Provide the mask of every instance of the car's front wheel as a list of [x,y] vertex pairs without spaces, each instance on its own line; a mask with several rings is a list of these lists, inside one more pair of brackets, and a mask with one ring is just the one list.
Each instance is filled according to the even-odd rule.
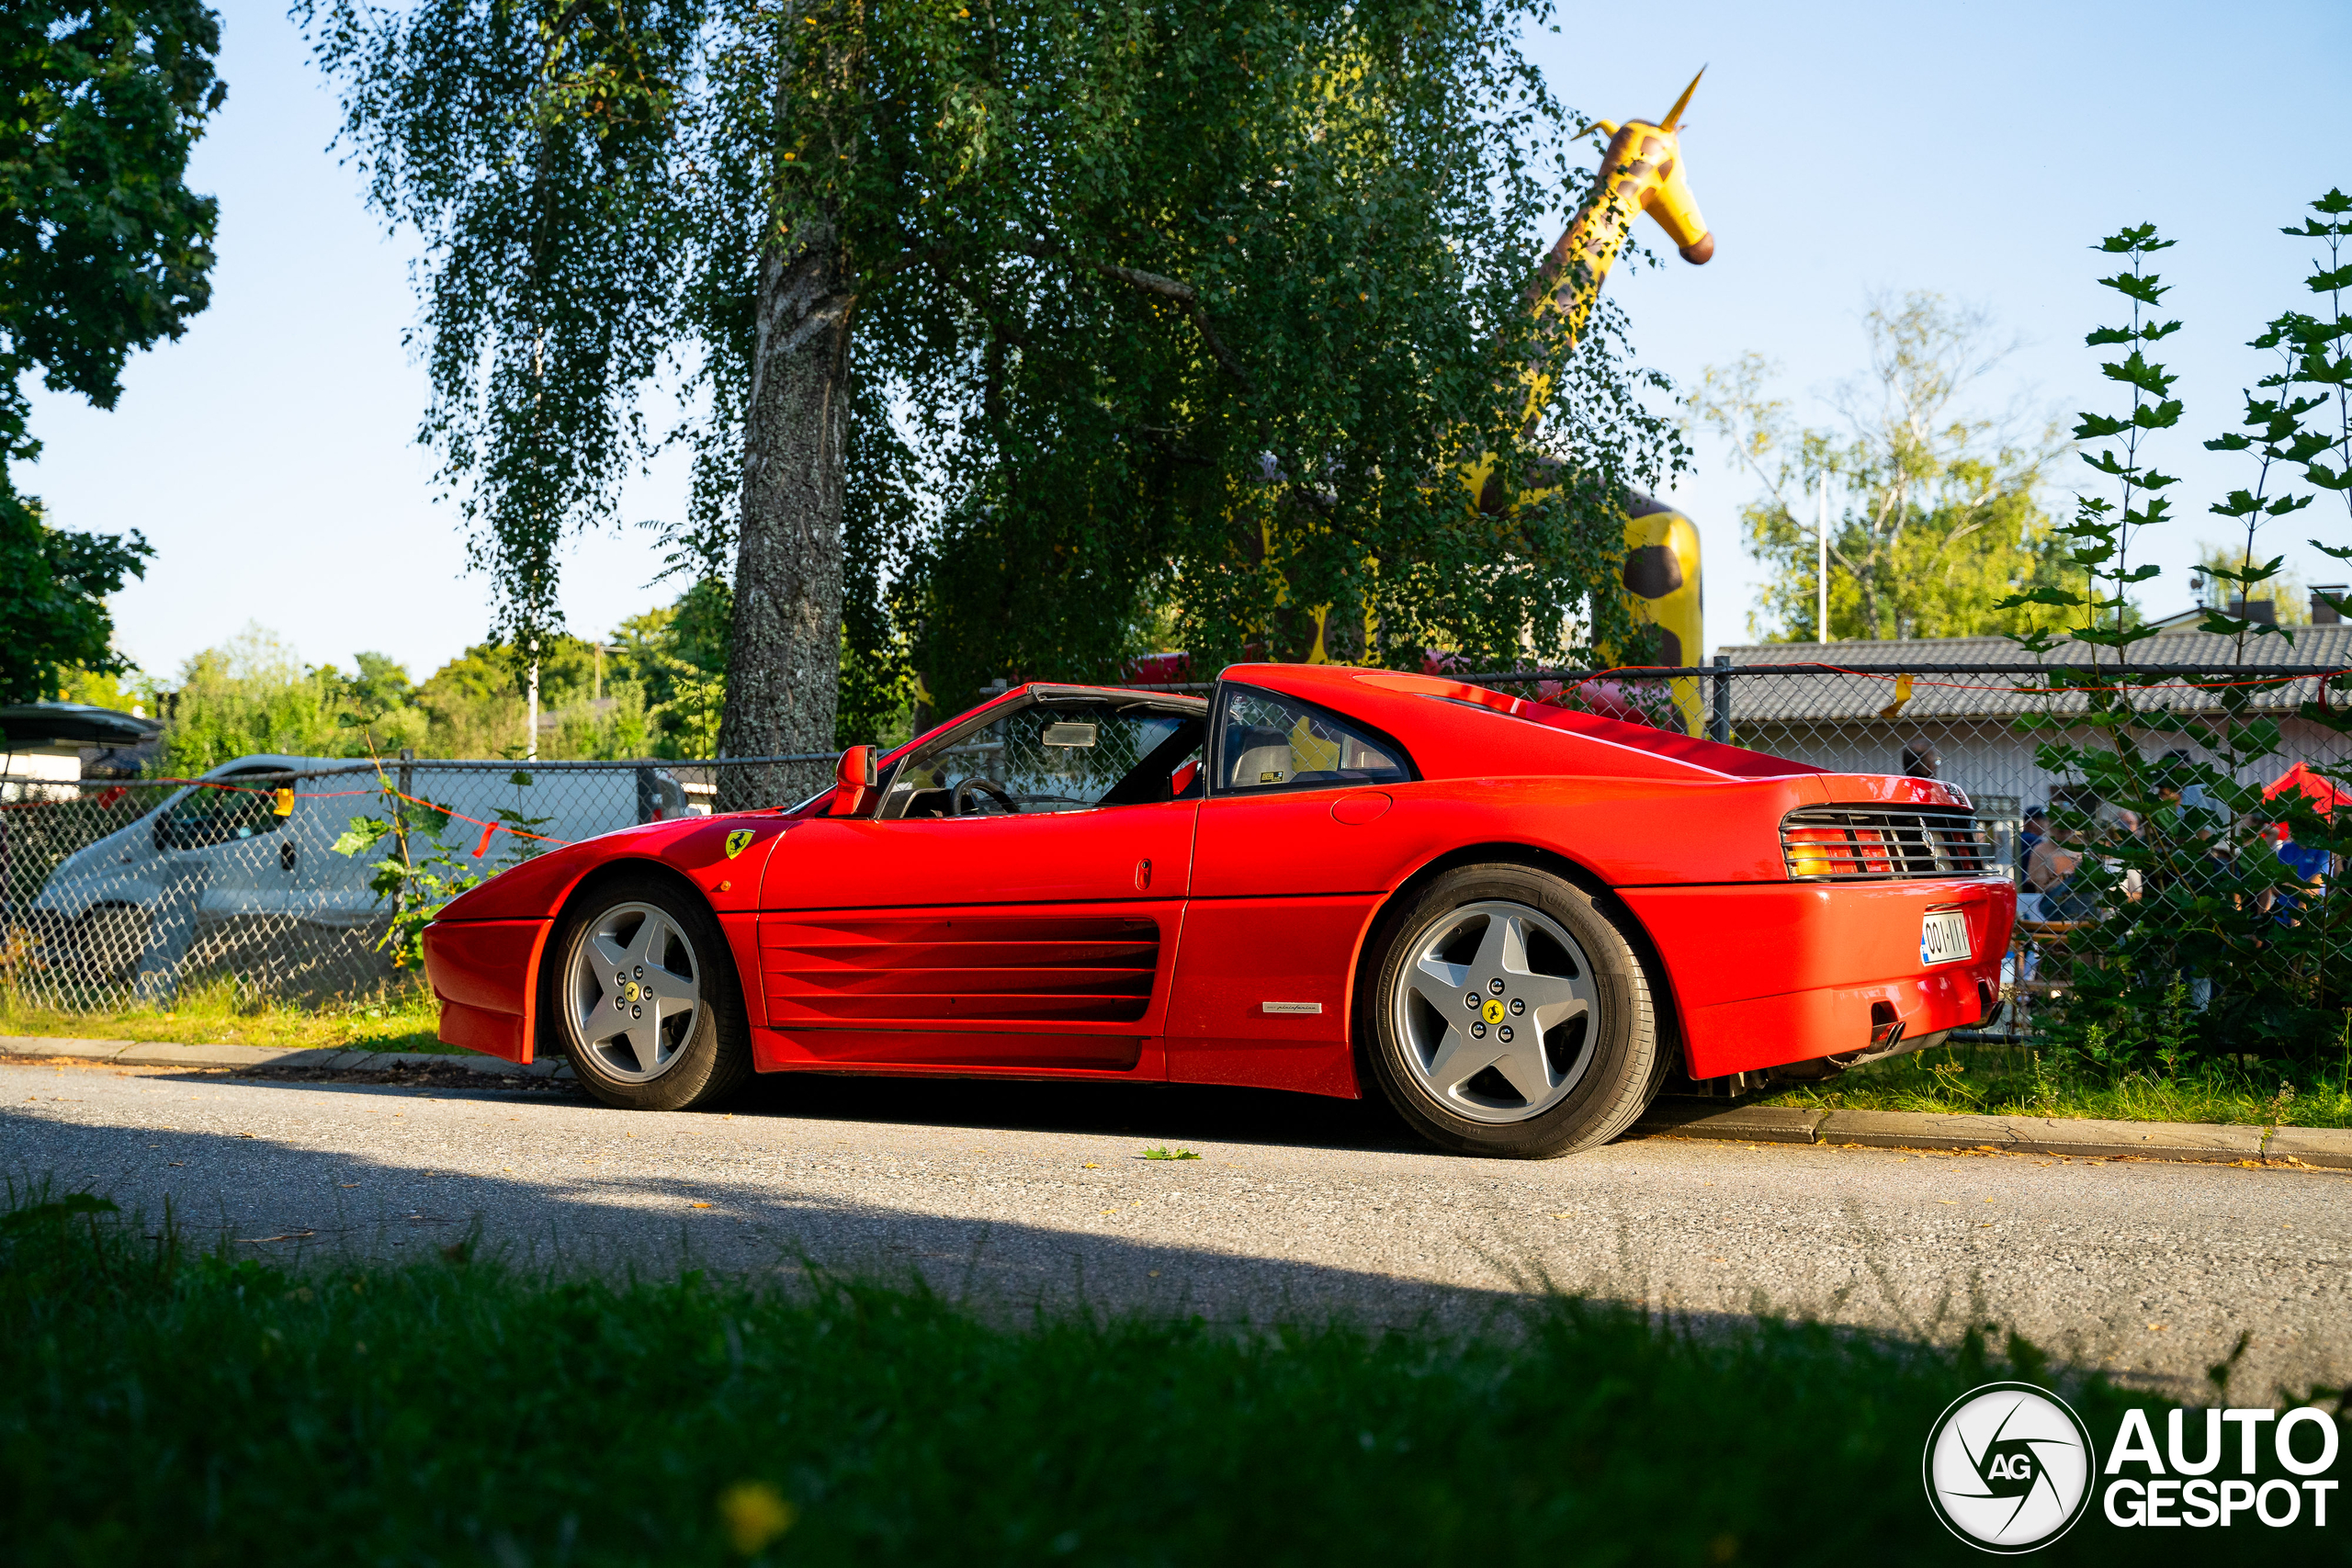
[[556,931],[545,999],[576,1077],[595,1098],[619,1108],[671,1111],[695,1109],[715,1103],[743,1083],[751,1070],[748,1032],[731,963],[716,919],[701,902],[656,877],[611,882],[573,906]]
[[1439,876],[1383,922],[1358,1014],[1374,1077],[1403,1118],[1433,1142],[1460,1152],[1508,1157],[1548,1157],[1591,1148],[1617,1135],[1634,1121],[1658,1089],[1668,1060],[1655,1012],[1650,978],[1617,910],[1563,879],[1523,865],[1492,864],[1456,868]]

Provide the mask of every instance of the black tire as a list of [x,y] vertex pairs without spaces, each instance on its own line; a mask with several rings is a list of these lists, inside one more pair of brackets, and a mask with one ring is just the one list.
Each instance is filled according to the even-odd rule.
[[[750,1041],[738,976],[719,925],[703,900],[659,875],[631,874],[601,884],[565,910],[547,951],[539,985],[542,1015],[581,1084],[596,1099],[616,1108],[657,1111],[699,1110],[716,1106],[752,1077]],[[622,977],[637,992],[597,979],[582,947],[595,935],[632,942],[650,925],[664,945],[662,963],[635,963],[636,975]],[[652,1031],[633,1029],[623,1020],[640,994],[655,1008]],[[665,1021],[661,1007],[691,996],[696,1005],[690,1016],[673,1011]],[[648,1037],[657,1042],[656,1059],[647,1064],[635,1046]],[[594,1033],[603,1022],[628,1030],[634,1039]],[[686,967],[680,970],[673,937],[684,944]]]
[[[1672,1066],[1671,1028],[1660,1029],[1638,932],[1625,913],[1555,875],[1518,864],[1479,864],[1446,871],[1388,913],[1377,927],[1361,973],[1356,1030],[1374,1078],[1397,1112],[1421,1135],[1452,1151],[1498,1157],[1553,1158],[1600,1145],[1625,1131],[1647,1107]],[[1518,932],[1521,967],[1481,962],[1492,941],[1507,947]],[[1453,1014],[1453,1000],[1480,1009],[1464,1024]],[[1466,1064],[1498,1052],[1498,1061],[1464,1077]],[[1535,1002],[1532,1014],[1520,1009],[1517,989]],[[1536,1024],[1550,1010],[1559,1021]]]

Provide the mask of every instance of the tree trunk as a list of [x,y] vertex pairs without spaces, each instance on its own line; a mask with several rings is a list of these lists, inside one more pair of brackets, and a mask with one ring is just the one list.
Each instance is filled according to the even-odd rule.
[[[838,236],[828,217],[816,213],[763,257],[758,292],[755,355],[745,421],[745,450],[727,692],[718,740],[721,757],[775,756],[833,751],[842,631],[843,468],[854,296],[845,288]],[[831,770],[822,764],[721,770],[716,803],[722,811],[786,804],[820,789]]]

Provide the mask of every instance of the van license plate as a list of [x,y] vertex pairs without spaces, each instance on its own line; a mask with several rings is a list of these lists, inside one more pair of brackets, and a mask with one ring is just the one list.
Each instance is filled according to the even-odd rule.
[[1923,918],[1920,943],[1920,956],[1923,965],[1966,960],[1972,957],[1970,935],[1964,911],[1954,910],[1927,913]]

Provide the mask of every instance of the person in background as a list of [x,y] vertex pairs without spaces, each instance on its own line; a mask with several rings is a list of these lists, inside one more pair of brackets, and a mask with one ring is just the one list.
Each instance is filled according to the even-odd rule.
[[2160,758],[2156,774],[2157,794],[2164,808],[2176,813],[2179,830],[2210,844],[2223,820],[2223,814],[2213,805],[2204,786],[2194,778],[2194,761],[2186,750],[2176,750]]
[[[2140,814],[2111,803],[2100,803],[2094,810],[2094,829],[2089,842],[2105,845],[2116,845],[2140,837],[2143,826]],[[2143,883],[2143,873],[2136,867],[2127,868],[2119,858],[2105,857],[2106,867],[2110,874],[2120,874],[2118,885],[2127,900],[2136,902],[2142,897]]]
[[2078,845],[2075,829],[2052,824],[2030,856],[2026,875],[2028,887],[2041,898],[2041,919],[2052,921],[2090,919],[2095,912],[2095,899],[2089,889],[2076,881],[2086,853]]
[[2045,807],[2035,804],[2025,808],[2016,846],[2013,871],[2020,885],[2018,915],[2019,920],[2038,920],[2042,919],[2041,894],[2027,878],[2034,852],[2047,837],[2048,818]]
[[1907,777],[1933,779],[1939,777],[1940,757],[1935,746],[1924,739],[1905,743],[1902,752],[1903,771]]

